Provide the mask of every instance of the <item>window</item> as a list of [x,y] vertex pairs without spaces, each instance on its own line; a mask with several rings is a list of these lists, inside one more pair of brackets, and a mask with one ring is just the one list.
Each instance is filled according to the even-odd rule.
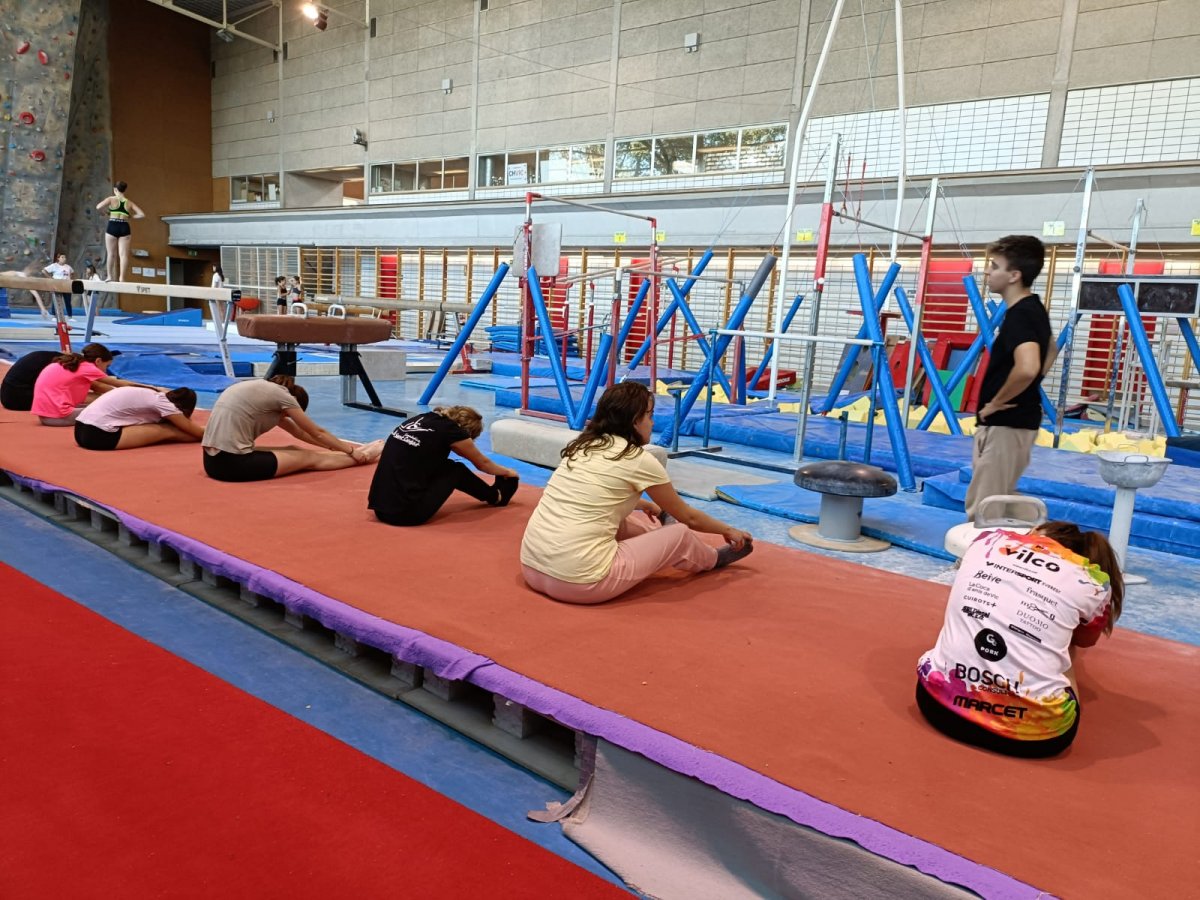
[[784,123],[682,135],[660,136],[625,140],[616,142],[616,164],[614,175],[615,179],[728,174],[747,171],[783,169],[787,127]]
[[423,191],[454,190],[466,189],[468,182],[468,159],[464,157],[380,164],[372,166],[370,188],[371,194]]
[[651,164],[652,138],[642,140],[618,141],[615,145],[615,163],[614,178],[633,178],[651,175]]
[[575,182],[595,182],[604,180],[604,143],[572,145],[481,155],[478,159],[477,186],[482,187],[494,187]]
[[696,153],[696,172],[724,172],[737,170],[739,133],[735,129],[698,134]]
[[694,155],[695,135],[679,136],[677,137],[655,138],[653,160],[654,158],[653,175],[689,175],[695,172]]
[[769,168],[782,168],[784,164],[784,151],[787,134],[786,126],[780,125],[742,129],[741,134],[741,148],[737,167],[742,170]]
[[256,203],[269,202],[276,203],[281,199],[280,180],[278,173],[260,175],[235,176],[230,179],[231,191],[231,204]]

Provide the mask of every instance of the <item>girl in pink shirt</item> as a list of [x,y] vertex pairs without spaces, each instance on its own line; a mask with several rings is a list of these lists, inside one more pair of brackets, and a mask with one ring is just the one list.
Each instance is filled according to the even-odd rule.
[[113,359],[113,353],[101,344],[89,344],[79,353],[62,353],[39,374],[35,383],[31,412],[39,418],[42,425],[72,426],[80,410],[89,400],[117,386],[145,386],[108,375],[107,371]]

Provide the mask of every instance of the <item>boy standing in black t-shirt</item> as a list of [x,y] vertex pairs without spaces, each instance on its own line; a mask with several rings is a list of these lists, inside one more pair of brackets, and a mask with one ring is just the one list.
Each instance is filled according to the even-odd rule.
[[1045,250],[1042,242],[1033,236],[1011,235],[1000,239],[987,248],[991,259],[987,280],[988,290],[1003,297],[1007,311],[994,343],[981,387],[973,452],[972,478],[965,501],[967,517],[973,519],[978,503],[987,497],[1015,493],[1016,485],[1028,463],[1042,418],[1039,385],[1056,358],[1048,314],[1039,296],[1030,289],[1045,264]]

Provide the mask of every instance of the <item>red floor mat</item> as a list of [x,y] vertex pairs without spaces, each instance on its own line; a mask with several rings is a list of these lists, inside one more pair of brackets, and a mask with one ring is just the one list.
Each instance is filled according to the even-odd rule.
[[0,563],[0,586],[5,624],[0,661],[0,896],[9,897],[426,897],[616,897],[628,895],[602,880],[332,738],[141,639]]
[[[1083,716],[1077,744],[1060,759],[1034,762],[1005,759],[951,743],[923,724],[912,700],[916,660],[937,638],[948,588],[765,543],[744,563],[696,578],[659,577],[621,601],[591,608],[554,604],[523,587],[517,556],[521,533],[539,492],[525,486],[506,510],[453,501],[429,526],[398,530],[376,523],[365,508],[369,470],[309,473],[266,484],[219,484],[203,477],[198,447],[174,446],[105,455],[78,450],[70,435],[0,411],[0,467],[56,484],[273,570],[380,617],[437,636],[550,686],[703,748],[802,791],[1056,894],[1087,897],[1178,896],[1192,890],[1198,876],[1195,848],[1200,829],[1200,719],[1180,705],[1200,667],[1199,649],[1122,630],[1079,658]],[[1093,849],[1116,840],[1121,850],[1098,859]]]

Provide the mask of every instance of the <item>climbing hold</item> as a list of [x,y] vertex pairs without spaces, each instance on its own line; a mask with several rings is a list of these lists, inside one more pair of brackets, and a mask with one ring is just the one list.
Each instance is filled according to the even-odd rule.
[[28,40],[20,42],[15,52],[19,55],[26,53],[30,48],[30,44]]
[[27,111],[20,113],[19,118],[20,123],[27,126],[33,125],[36,121],[35,116],[30,112]]
[[40,150],[34,150],[30,152],[30,158],[37,162],[42,162],[46,160],[46,155],[44,151]]
[[49,61],[49,57],[47,53],[43,50],[39,50],[37,54],[37,58],[42,65],[48,65]]

